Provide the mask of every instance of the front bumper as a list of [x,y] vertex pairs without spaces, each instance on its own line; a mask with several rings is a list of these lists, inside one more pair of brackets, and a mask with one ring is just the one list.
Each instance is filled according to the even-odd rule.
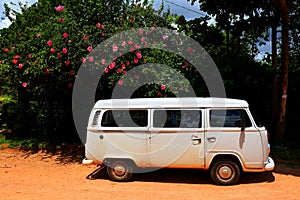
[[267,162],[265,164],[265,168],[264,166],[265,170],[266,171],[272,171],[274,169],[275,165],[275,163],[271,157],[268,157]]

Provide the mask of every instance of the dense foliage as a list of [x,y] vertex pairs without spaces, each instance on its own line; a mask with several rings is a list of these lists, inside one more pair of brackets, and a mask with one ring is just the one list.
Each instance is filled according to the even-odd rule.
[[[198,96],[208,96],[208,91],[201,77],[190,63],[173,53],[157,49],[148,49],[147,44],[156,42],[147,40],[148,33],[138,28],[149,27],[153,30],[157,27],[176,28],[200,43],[209,53],[217,65],[222,75],[228,97],[246,99],[250,104],[252,109],[269,128],[273,126],[271,122],[273,78],[280,70],[271,66],[271,59],[255,60],[259,52],[257,45],[265,42],[269,39],[268,28],[273,16],[266,13],[274,12],[262,2],[256,5],[250,1],[235,3],[224,1],[220,5],[215,1],[203,1],[201,9],[210,14],[205,17],[187,21],[181,16],[172,16],[162,8],[157,11],[153,9],[153,3],[146,1],[118,1],[114,2],[106,0],[101,1],[95,0],[40,0],[29,8],[21,4],[22,13],[15,12],[6,5],[6,15],[10,16],[13,11],[16,15],[11,26],[1,30],[0,49],[0,129],[9,128],[22,135],[32,135],[65,138],[77,138],[73,123],[71,105],[72,89],[79,67],[84,63],[90,63],[99,62],[106,66],[104,74],[99,82],[96,99],[110,98],[114,87],[123,85],[121,78],[131,70],[140,65],[150,63],[159,63],[169,66],[183,74],[189,81]],[[132,97],[160,97],[177,95],[176,91],[183,91],[188,93],[185,80],[179,82],[173,79],[173,74],[148,71],[161,79],[159,84],[148,84],[139,88],[133,93]],[[130,45],[132,49],[130,54],[121,55],[111,63],[88,56],[99,44],[119,32],[136,28],[139,41],[127,40],[111,46],[113,52],[118,53],[123,46]],[[299,99],[296,86],[299,79],[298,72],[299,59],[293,59],[290,68],[291,75],[290,80],[291,96],[288,105],[290,109],[288,113],[288,129],[293,135],[298,136],[296,127],[292,125],[300,120],[297,116],[295,107]],[[298,31],[299,18],[292,17],[293,24],[291,38],[293,44],[291,54],[294,58],[299,58],[299,36]],[[215,25],[208,24],[209,16],[217,16]],[[141,77],[135,75],[129,84],[136,84]],[[293,9],[293,16],[299,16],[299,10]],[[162,39],[168,41],[168,35],[161,34]],[[178,89],[170,91],[170,87]]]

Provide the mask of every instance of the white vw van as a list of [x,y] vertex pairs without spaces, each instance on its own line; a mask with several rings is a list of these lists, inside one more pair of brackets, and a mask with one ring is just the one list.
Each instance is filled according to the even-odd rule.
[[270,171],[274,169],[274,162],[269,156],[270,148],[268,143],[267,130],[263,127],[257,126],[249,110],[248,102],[242,100],[223,98],[146,98],[142,99],[121,99],[101,100],[96,103],[91,113],[87,130],[86,147],[86,157],[82,164],[94,164],[107,166],[107,172],[112,181],[126,181],[130,179],[133,173],[146,171],[155,168],[193,168],[209,170],[213,181],[217,184],[228,185],[237,183],[241,172],[259,172]]

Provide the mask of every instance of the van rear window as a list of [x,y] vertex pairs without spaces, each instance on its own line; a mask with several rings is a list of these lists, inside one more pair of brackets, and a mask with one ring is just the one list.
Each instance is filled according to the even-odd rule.
[[104,112],[101,123],[102,128],[103,127],[147,127],[148,123],[148,111],[146,110],[109,110]]

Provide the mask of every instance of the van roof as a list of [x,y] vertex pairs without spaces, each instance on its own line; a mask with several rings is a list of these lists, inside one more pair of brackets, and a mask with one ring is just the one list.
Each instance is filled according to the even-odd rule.
[[113,99],[101,100],[97,101],[94,107],[96,109],[118,109],[137,108],[135,109],[142,108],[146,109],[149,108],[211,108],[209,107],[219,108],[248,107],[248,103],[244,100],[225,98],[200,97],[199,97],[186,97],[182,98],[147,98],[125,99]]

